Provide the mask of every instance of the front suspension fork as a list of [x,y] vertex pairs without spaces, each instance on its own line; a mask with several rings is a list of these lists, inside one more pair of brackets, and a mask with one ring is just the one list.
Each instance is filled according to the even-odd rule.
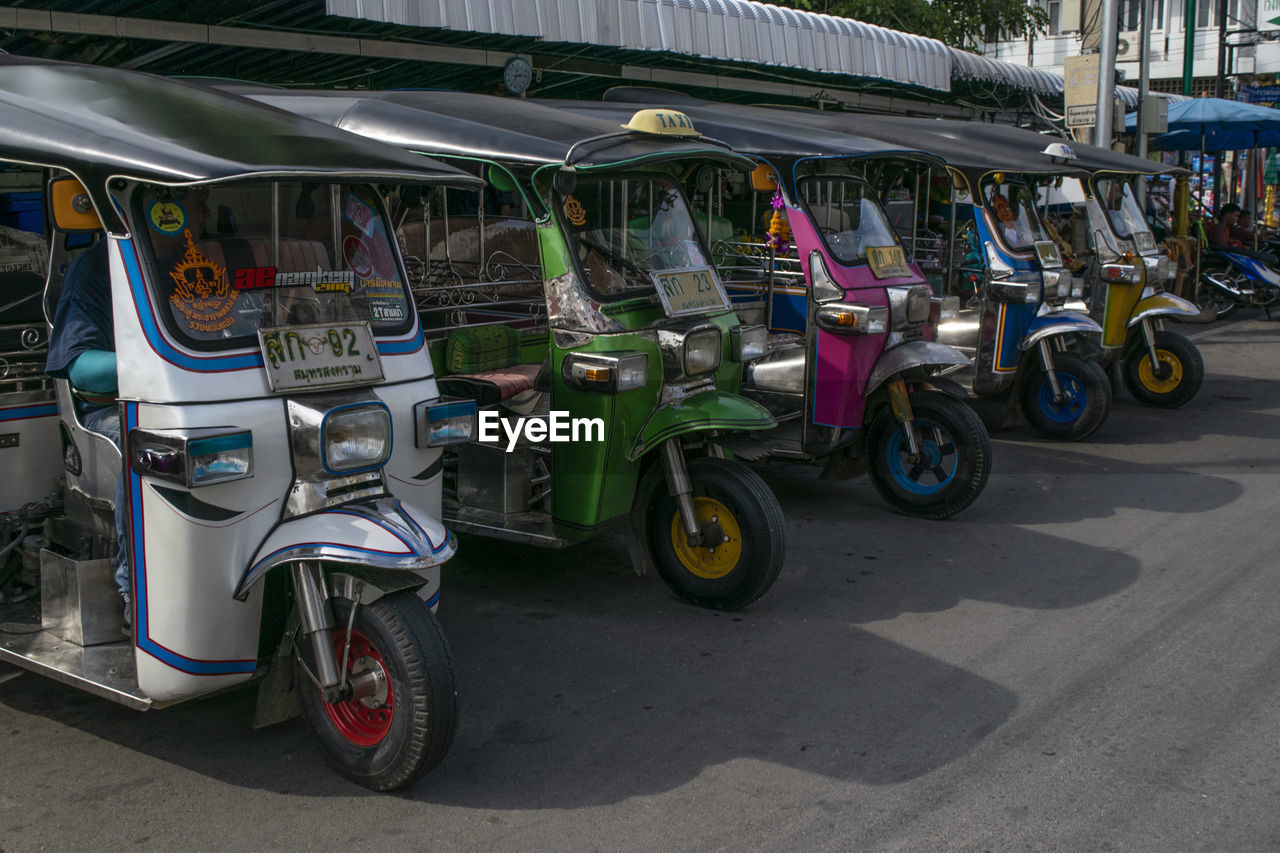
[[1059,405],[1063,403],[1064,397],[1054,366],[1051,349],[1048,338],[1043,338],[1038,341],[1038,349],[1053,396],[1054,403]]
[[319,689],[325,702],[330,704],[352,700],[376,701],[380,695],[385,700],[387,676],[381,666],[364,666],[352,679],[343,676],[349,672],[351,631],[360,602],[353,599],[340,663],[331,637],[335,626],[323,572],[318,562],[300,561],[291,565],[300,629],[310,643],[316,671],[306,670]]
[[1143,319],[1140,323],[1145,344],[1151,363],[1154,375],[1159,379],[1167,379],[1170,368],[1159,359],[1156,346],[1154,324],[1148,319]]
[[896,420],[900,422],[906,438],[909,454],[912,459],[918,457],[920,453],[918,439],[913,425],[914,415],[905,383],[900,377],[887,383],[887,388],[891,410]]
[[692,486],[688,473],[680,440],[675,438],[664,441],[662,447],[667,484],[670,494],[676,499],[682,524],[690,546],[695,547],[701,544],[702,536],[698,522],[692,494]]

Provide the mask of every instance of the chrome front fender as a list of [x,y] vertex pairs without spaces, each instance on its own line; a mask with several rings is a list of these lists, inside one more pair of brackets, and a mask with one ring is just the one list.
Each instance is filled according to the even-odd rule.
[[1060,335],[1075,334],[1102,336],[1102,327],[1094,320],[1085,314],[1074,311],[1060,310],[1038,315],[1032,322],[1020,345],[1020,350],[1029,350],[1044,338]]
[[869,377],[863,396],[868,397],[881,385],[891,377],[913,368],[924,366],[933,366],[970,365],[971,359],[953,347],[933,342],[923,341],[909,341],[884,352],[877,361]]
[[439,583],[439,567],[454,555],[457,540],[441,523],[421,510],[390,496],[346,505],[286,521],[277,526],[262,544],[242,576],[234,595],[237,600],[245,600],[253,586],[275,567],[300,560],[311,560],[388,571],[415,572],[428,586],[433,597]]
[[1144,320],[1155,317],[1172,315],[1185,316],[1198,316],[1199,310],[1194,304],[1187,300],[1169,293],[1158,293],[1141,299],[1134,308],[1134,312],[1126,324],[1129,329],[1138,325]]

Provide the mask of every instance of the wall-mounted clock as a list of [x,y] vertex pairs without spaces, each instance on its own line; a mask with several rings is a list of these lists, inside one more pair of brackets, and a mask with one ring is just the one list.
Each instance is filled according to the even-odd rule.
[[520,95],[527,90],[532,81],[533,71],[531,63],[526,57],[516,56],[509,59],[505,64],[503,70],[503,83],[506,89],[513,95]]

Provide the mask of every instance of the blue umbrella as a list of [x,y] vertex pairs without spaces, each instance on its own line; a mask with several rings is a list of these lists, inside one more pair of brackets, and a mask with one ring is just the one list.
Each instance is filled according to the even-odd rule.
[[[1247,149],[1261,146],[1280,145],[1280,110],[1273,109],[1243,102],[1214,98],[1196,98],[1170,103],[1168,110],[1168,132],[1152,140],[1151,148],[1159,150],[1197,150],[1214,151]],[[1126,117],[1125,128],[1131,131],[1136,129],[1137,112]]]

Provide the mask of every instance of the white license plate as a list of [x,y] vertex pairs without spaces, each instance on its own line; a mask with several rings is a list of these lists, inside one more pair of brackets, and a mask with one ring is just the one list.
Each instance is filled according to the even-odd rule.
[[352,322],[260,329],[258,333],[270,388],[274,392],[368,384],[382,380],[383,373],[375,342],[367,322]]
[[656,288],[668,316],[676,316],[727,307],[727,297],[716,276],[709,267],[653,272]]

